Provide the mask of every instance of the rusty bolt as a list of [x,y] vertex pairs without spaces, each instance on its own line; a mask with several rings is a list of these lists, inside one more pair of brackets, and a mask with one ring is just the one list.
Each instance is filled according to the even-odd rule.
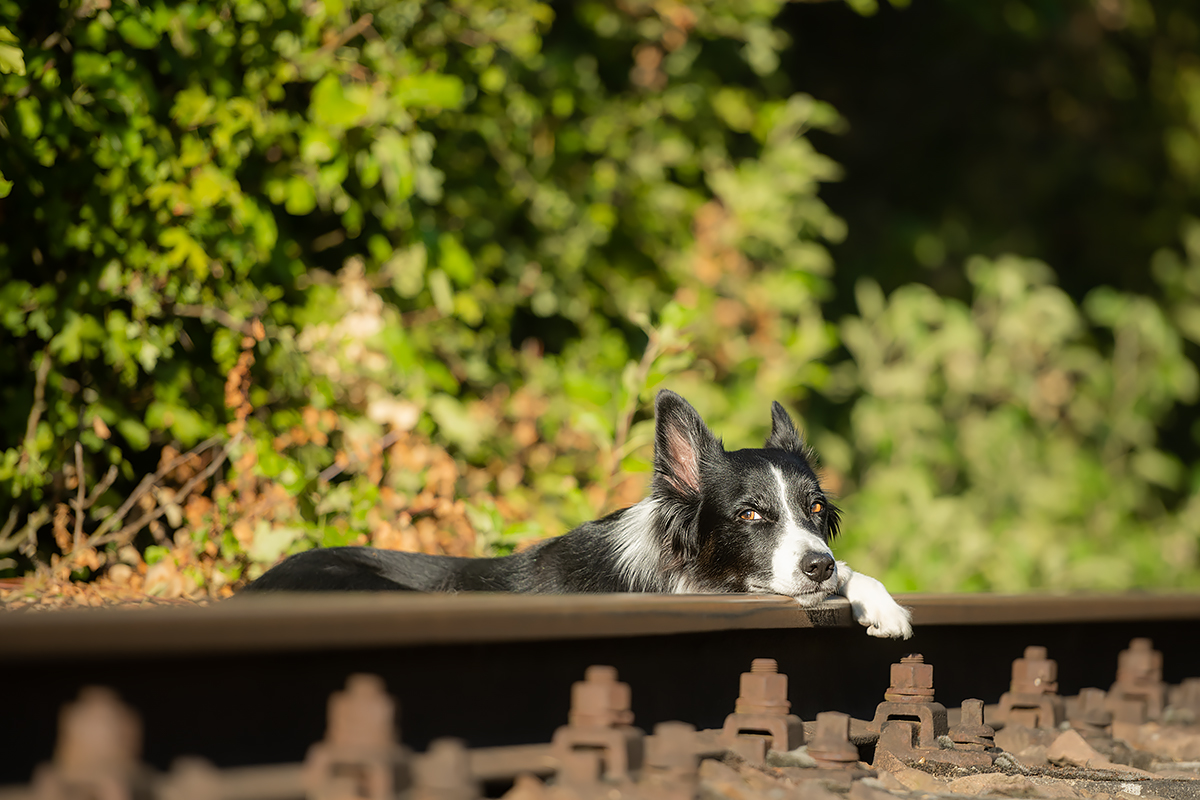
[[1121,652],[1118,657],[1117,683],[1129,687],[1148,687],[1162,681],[1162,654],[1153,648],[1152,640],[1145,638],[1136,638],[1131,640],[1129,648]]
[[695,727],[689,723],[678,721],[659,722],[655,727],[653,738],[646,741],[645,766],[655,769],[690,776],[697,770],[700,759]]
[[1111,724],[1113,716],[1107,707],[1107,697],[1104,690],[1092,687],[1080,690],[1077,702],[1072,710],[1069,720],[1075,726],[1083,726],[1087,728],[1103,728]]
[[142,729],[140,720],[136,713],[122,702],[114,691],[104,687],[85,687],[76,702],[65,706],[60,713],[59,731],[54,759],[55,765],[61,769],[83,772],[100,768],[107,770],[125,770],[135,768],[141,755],[142,741]]
[[1011,691],[1015,693],[1034,694],[1053,694],[1057,692],[1057,661],[1047,658],[1047,648],[1040,646],[1030,646],[1025,649],[1023,657],[1013,661]]
[[1200,716],[1200,678],[1185,678],[1179,686],[1174,688],[1171,693],[1171,704],[1177,712],[1190,713],[1193,718]]
[[632,724],[631,691],[628,684],[617,680],[617,670],[612,666],[595,665],[587,667],[584,680],[573,683],[569,721],[572,726],[589,727],[609,727]]
[[849,715],[839,712],[820,712],[816,718],[816,731],[813,739],[809,742],[807,752],[821,767],[831,768],[852,769],[857,764],[859,757],[858,749],[849,739],[850,721]]
[[777,662],[773,659],[753,659],[750,672],[740,674],[740,692],[735,707],[736,714],[761,714],[785,716],[789,713],[790,703],[787,698],[788,688],[787,675],[778,673]]
[[369,674],[355,674],[347,678],[346,690],[332,693],[328,703],[328,717],[326,741],[332,745],[357,748],[386,749],[397,742],[395,701],[387,692],[382,677]]
[[958,749],[980,751],[994,746],[995,729],[984,722],[984,702],[979,699],[967,699],[962,702],[960,723],[949,730],[949,736]]
[[221,772],[209,762],[201,758],[193,757],[180,757],[173,762],[170,774],[166,780],[162,782],[157,797],[161,800],[223,800]]
[[933,678],[933,666],[925,663],[922,654],[910,654],[902,658],[900,662],[891,666],[889,689],[885,693],[885,700],[900,702],[932,702],[934,697]]
[[471,773],[469,755],[464,742],[454,738],[439,738],[431,743],[426,753],[414,761],[412,796],[415,800],[471,800],[481,796],[480,786]]

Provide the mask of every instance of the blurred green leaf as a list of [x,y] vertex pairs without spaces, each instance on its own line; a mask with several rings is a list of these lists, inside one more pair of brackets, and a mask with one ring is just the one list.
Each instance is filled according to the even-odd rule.
[[19,43],[19,39],[6,27],[0,26],[0,73],[7,73],[25,76],[25,66],[24,55]]

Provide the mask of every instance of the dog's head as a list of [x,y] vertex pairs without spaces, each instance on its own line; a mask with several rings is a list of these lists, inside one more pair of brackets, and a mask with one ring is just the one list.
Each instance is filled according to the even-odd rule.
[[813,459],[784,408],[777,402],[772,407],[772,431],[763,448],[727,452],[691,405],[674,392],[662,391],[657,396],[653,496],[666,541],[669,568],[690,590],[705,592],[760,592],[790,595],[806,603],[816,603],[837,589],[836,565],[829,544],[838,531],[838,510],[824,493],[809,460]]

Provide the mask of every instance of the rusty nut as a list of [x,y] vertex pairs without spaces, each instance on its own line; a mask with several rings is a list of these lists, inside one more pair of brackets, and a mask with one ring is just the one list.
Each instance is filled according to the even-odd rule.
[[933,683],[933,666],[924,662],[923,656],[916,654],[903,657],[899,663],[891,665],[889,690],[884,694],[886,700],[902,700],[909,699],[932,700],[934,694]]
[[787,715],[790,709],[790,702],[787,698],[788,688],[788,675],[771,672],[748,672],[741,675],[740,684],[740,692],[736,705],[736,712],[748,714],[770,714]]
[[1040,694],[1051,694],[1057,692],[1057,661],[1047,658],[1047,648],[1039,646],[1031,646],[1026,648],[1023,658],[1016,659],[1013,663],[1013,673],[1012,688],[1013,692]]
[[628,684],[617,680],[617,670],[610,666],[592,665],[585,672],[585,680],[574,683],[572,687],[569,721],[573,725],[589,727],[606,727],[631,724],[634,718],[631,709],[631,691]]

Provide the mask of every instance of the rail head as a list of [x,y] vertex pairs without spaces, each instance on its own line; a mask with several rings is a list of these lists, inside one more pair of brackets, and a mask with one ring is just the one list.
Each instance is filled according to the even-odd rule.
[[945,625],[1024,625],[1070,623],[1103,623],[1136,621],[1200,620],[1200,594],[1166,593],[1083,594],[1046,594],[999,595],[987,594],[909,594],[896,597],[901,603],[912,610],[914,626]]
[[340,593],[242,596],[207,607],[131,609],[88,609],[68,611],[0,613],[0,660],[153,653],[256,652],[604,638],[706,632],[725,630],[842,627],[853,624],[849,603],[838,597],[806,609],[788,597],[769,595],[676,595],[610,594],[558,596],[481,594],[431,595],[400,593]]
[[[664,595],[630,594],[553,596],[484,594],[430,595],[399,593],[338,594],[246,595],[205,607],[92,609],[68,611],[0,613],[0,661],[166,654],[291,651],[610,638],[741,630],[853,627],[850,605],[843,598],[832,598],[814,607],[800,607],[793,598],[773,595]],[[912,594],[896,598],[913,611],[914,626],[1006,625],[1200,619],[1200,594],[1140,595],[946,595]]]

